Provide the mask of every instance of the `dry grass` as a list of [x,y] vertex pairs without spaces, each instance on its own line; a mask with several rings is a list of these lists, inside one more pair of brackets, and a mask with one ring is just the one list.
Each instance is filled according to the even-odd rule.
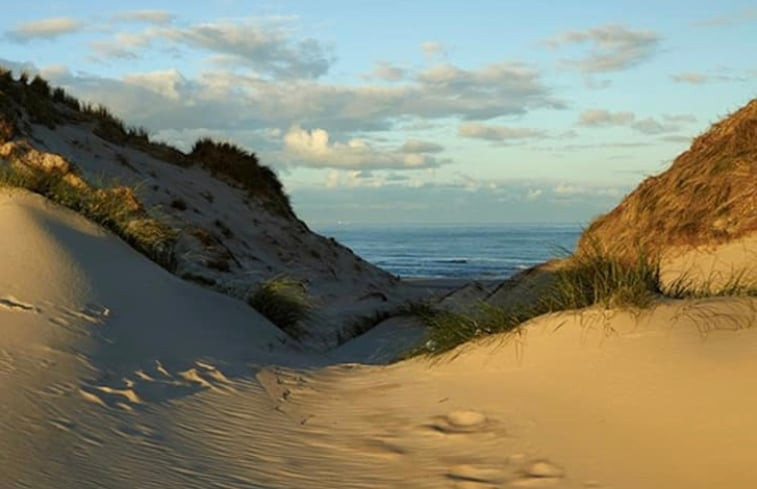
[[465,313],[428,309],[418,311],[417,316],[428,326],[428,335],[425,343],[411,351],[408,355],[429,354],[434,355],[448,351],[473,339],[499,333],[517,332],[524,323],[538,316],[559,311],[580,310],[588,307],[597,306],[605,310],[627,310],[638,311],[650,308],[664,299],[697,299],[722,296],[739,297],[757,297],[757,284],[745,281],[742,275],[736,275],[725,284],[714,286],[713,282],[699,283],[684,277],[666,287],[661,281],[658,261],[642,251],[637,251],[633,261],[610,254],[595,244],[590,248],[568,259],[567,264],[554,272],[555,279],[551,280],[539,296],[530,301],[513,302],[503,308],[480,302]]
[[669,246],[722,243],[757,231],[757,98],[695,139],[690,149],[677,157],[670,169],[659,175],[648,178],[617,207],[591,224],[579,242],[579,250],[590,248],[593,242],[599,242],[615,255],[632,258],[634,249],[643,248],[655,256]]
[[137,205],[131,191],[123,187],[101,188],[72,184],[62,172],[36,169],[26,166],[0,162],[0,186],[19,187],[40,194],[57,203],[73,210],[109,229],[153,261],[170,270],[174,269],[173,249],[176,233],[172,228],[150,217]]

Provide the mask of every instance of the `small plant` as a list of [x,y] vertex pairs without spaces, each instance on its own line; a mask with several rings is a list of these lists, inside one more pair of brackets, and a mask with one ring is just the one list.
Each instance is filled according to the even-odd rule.
[[300,338],[306,333],[301,323],[310,317],[313,305],[312,300],[301,282],[287,277],[277,277],[272,279],[262,282],[248,300],[249,304],[260,313],[284,331],[294,338]]

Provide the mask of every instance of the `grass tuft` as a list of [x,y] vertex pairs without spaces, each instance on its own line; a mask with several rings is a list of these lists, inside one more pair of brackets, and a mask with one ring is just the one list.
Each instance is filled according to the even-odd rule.
[[248,299],[248,303],[255,309],[285,332],[294,338],[302,338],[306,333],[301,323],[310,317],[313,306],[312,299],[308,294],[303,283],[289,277],[279,276],[261,283]]
[[112,231],[149,258],[168,269],[173,269],[173,245],[176,238],[176,232],[168,226],[150,217],[134,203],[133,192],[123,187],[97,188],[75,183],[60,171],[45,171],[11,163],[0,165],[0,187],[19,187],[40,194],[53,201],[77,212]]

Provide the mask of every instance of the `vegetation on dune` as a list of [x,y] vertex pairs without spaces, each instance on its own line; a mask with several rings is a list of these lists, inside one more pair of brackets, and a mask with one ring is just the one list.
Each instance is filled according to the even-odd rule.
[[150,218],[137,202],[132,191],[124,187],[94,188],[82,183],[80,179],[56,170],[48,171],[13,163],[0,166],[0,187],[19,187],[40,194],[53,201],[77,212],[112,231],[139,251],[166,268],[172,269],[174,265],[172,251],[176,234],[174,230],[156,219]]
[[294,216],[288,197],[284,191],[281,183],[271,169],[260,164],[256,155],[230,143],[220,143],[204,137],[195,143],[189,156],[190,161],[196,162],[207,169],[213,174],[219,174],[224,175],[239,183],[254,196],[263,197],[264,202],[270,204],[269,208],[273,211],[288,216]]
[[607,250],[614,254],[633,259],[634,245],[646,249],[654,256],[667,247],[678,245],[699,245],[725,242],[757,231],[757,98],[716,124],[693,141],[691,148],[676,158],[671,167],[660,175],[647,178],[611,212],[594,220],[579,242],[579,250],[593,247],[593,242],[622,244],[616,248]]
[[285,332],[294,338],[300,338],[306,333],[301,323],[311,316],[313,303],[304,286],[301,282],[288,277],[281,276],[262,282],[250,296],[248,302],[251,306]]
[[637,250],[635,262],[609,254],[596,244],[568,259],[566,265],[553,272],[554,276],[544,293],[530,301],[524,301],[504,307],[498,307],[482,302],[464,313],[444,310],[422,310],[416,315],[428,326],[428,334],[425,343],[411,351],[409,355],[444,353],[473,339],[498,333],[517,332],[523,324],[536,317],[546,314],[595,306],[607,309],[636,310],[647,308],[664,299],[681,299],[720,296],[746,296],[757,297],[757,284],[747,282],[738,274],[725,284],[714,286],[712,282],[696,285],[685,276],[666,286],[661,282],[659,262],[647,253]]
[[23,72],[17,81],[13,79],[11,72],[0,67],[0,141],[8,141],[18,134],[19,127],[25,123],[20,108],[23,107],[28,115],[28,122],[44,125],[52,129],[66,122],[94,123],[94,133],[101,138],[116,144],[133,147],[163,161],[185,167],[197,164],[207,169],[214,175],[222,175],[240,185],[274,212],[289,217],[294,217],[289,200],[276,174],[269,168],[260,164],[256,155],[233,144],[216,142],[206,138],[198,140],[189,155],[167,144],[150,140],[148,131],[144,127],[128,126],[104,106],[82,103],[59,87],[51,88],[47,81],[38,76],[31,79]]

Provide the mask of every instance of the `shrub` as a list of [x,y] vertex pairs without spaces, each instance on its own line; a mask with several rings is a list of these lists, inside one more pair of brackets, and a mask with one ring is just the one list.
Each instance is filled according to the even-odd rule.
[[285,332],[295,338],[301,338],[305,333],[301,323],[310,317],[313,305],[312,300],[301,282],[287,277],[277,277],[272,279],[262,282],[247,301],[251,306]]
[[293,216],[288,196],[284,192],[283,187],[275,173],[269,168],[260,164],[256,155],[230,143],[221,143],[205,138],[197,141],[189,155],[190,160],[199,164],[214,174],[222,174],[241,184],[250,194],[260,198],[273,211],[288,216]]

